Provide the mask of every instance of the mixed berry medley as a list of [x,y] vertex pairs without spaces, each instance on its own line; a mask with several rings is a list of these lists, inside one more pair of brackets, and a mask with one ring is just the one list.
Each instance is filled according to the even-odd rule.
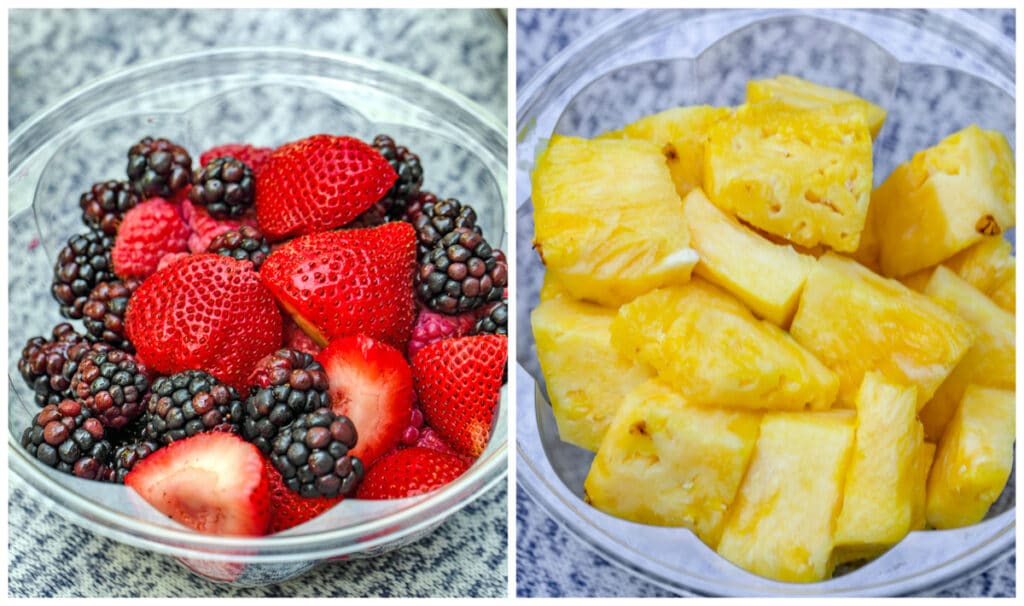
[[504,254],[489,244],[470,205],[421,190],[424,172],[417,155],[383,134],[368,144],[356,138],[320,134],[270,149],[231,143],[202,152],[196,167],[188,150],[166,139],[143,138],[128,151],[127,180],[97,182],[79,199],[85,230],[69,239],[57,257],[51,291],[67,321],[26,343],[18,367],[41,409],[21,437],[24,448],[46,465],[81,478],[125,484],[174,520],[203,532],[259,536],[295,527],[347,498],[394,499],[429,492],[459,477],[482,452],[490,436],[507,364],[507,266]]

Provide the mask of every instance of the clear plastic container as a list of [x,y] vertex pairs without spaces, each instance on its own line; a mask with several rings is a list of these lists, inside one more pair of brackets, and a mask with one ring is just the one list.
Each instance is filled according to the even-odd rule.
[[127,149],[146,134],[169,137],[195,154],[219,143],[242,142],[270,146],[321,132],[353,135],[368,140],[382,131],[418,152],[425,170],[425,189],[472,203],[493,246],[506,249],[507,149],[505,126],[473,102],[412,72],[384,63],[337,54],[286,49],[239,48],[179,56],[113,74],[80,89],[22,125],[11,137],[9,148],[9,467],[78,525],[131,546],[174,556],[185,566],[203,576],[239,585],[262,585],[291,579],[327,560],[375,556],[403,546],[431,532],[447,518],[502,481],[507,472],[507,395],[504,388],[490,444],[466,474],[441,489],[420,497],[391,501],[349,500],[304,525],[267,538],[239,538],[201,534],[170,521],[123,486],[82,480],[54,471],[28,455],[20,444],[21,433],[39,409],[16,367],[22,348],[29,337],[47,334],[62,319],[48,290],[56,255],[68,237],[83,230],[77,198],[94,182],[124,176]]
[[517,483],[554,518],[612,562],[674,592],[719,595],[901,595],[936,589],[1009,557],[1015,546],[1014,476],[984,522],[959,530],[914,532],[887,553],[864,566],[843,568],[829,581],[804,585],[777,582],[749,573],[722,559],[687,529],[646,526],[608,516],[583,502],[582,486],[594,454],[560,441],[537,361],[529,315],[537,303],[544,268],[530,247],[533,234],[530,176],[536,155],[552,133],[590,137],[676,105],[733,105],[743,102],[746,80],[787,73],[856,92],[888,110],[888,118],[875,145],[875,185],[915,151],[933,145],[947,135],[972,123],[1004,132],[1011,144],[1015,141],[1014,43],[963,11],[771,10],[655,10],[620,13],[599,25],[549,62],[518,94],[517,121],[517,327]]

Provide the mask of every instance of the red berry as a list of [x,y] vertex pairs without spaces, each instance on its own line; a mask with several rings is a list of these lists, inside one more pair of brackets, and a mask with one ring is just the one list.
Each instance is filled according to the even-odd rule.
[[460,476],[469,468],[469,464],[458,457],[426,448],[414,447],[391,452],[369,468],[357,492],[357,498],[378,500],[404,498],[429,492],[447,484]]
[[321,497],[306,498],[291,490],[284,484],[281,475],[268,459],[264,459],[265,471],[269,483],[270,497],[270,514],[271,520],[269,534],[283,531],[306,522],[318,516],[343,500],[343,496],[331,498]]
[[179,215],[175,206],[161,198],[152,198],[137,205],[126,213],[122,222],[111,254],[115,273],[122,278],[145,278],[156,272],[161,258],[170,253],[186,252],[189,229]]
[[200,155],[200,165],[204,167],[213,159],[219,157],[233,157],[248,165],[255,175],[258,172],[267,159],[274,150],[271,148],[261,147],[257,147],[247,144],[226,144],[211,148]]

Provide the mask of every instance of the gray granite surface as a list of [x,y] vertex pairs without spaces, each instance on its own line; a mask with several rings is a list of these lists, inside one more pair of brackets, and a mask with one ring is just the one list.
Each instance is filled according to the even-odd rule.
[[[554,127],[559,132],[589,136],[675,104],[697,101],[688,95],[712,91],[698,102],[736,103],[739,99],[717,97],[741,91],[745,75],[729,52],[739,52],[745,58],[766,58],[773,53],[787,65],[800,59],[756,45],[789,39],[812,40],[815,32],[774,31],[767,27],[758,30],[759,39],[738,37],[704,57],[696,72],[700,78],[722,78],[713,85],[695,87],[689,77],[693,63],[651,62],[644,65],[631,64],[593,82],[572,99]],[[886,70],[875,69],[879,91],[871,90],[872,83],[849,78],[866,89],[863,93],[881,99],[890,99],[890,118],[876,153],[883,165],[877,170],[882,177],[892,168],[888,164],[937,140],[935,115],[951,122],[988,120],[991,128],[1001,128],[1013,140],[1014,118],[1000,94],[955,73],[923,67],[904,71],[898,84],[884,79]],[[566,596],[643,597],[673,595],[617,567],[559,525],[521,489],[517,494],[516,595],[533,597]],[[599,23],[622,11],[614,10],[544,10],[524,9],[517,11],[517,85],[520,91],[554,55]],[[936,593],[940,596],[1015,596],[1015,557],[1011,557],[988,571],[960,581]],[[529,256],[530,233],[517,233],[520,255],[517,273],[518,321],[523,330],[528,326],[528,309],[523,300],[534,300],[539,286],[540,264]],[[1015,40],[1015,17],[1012,10],[979,10],[971,12],[995,31]],[[530,339],[520,337],[518,356],[534,374]],[[887,59],[881,56],[853,58],[844,53],[841,63],[877,65]],[[532,231],[528,205],[518,209],[518,232]],[[810,49],[805,58],[811,71],[829,57]],[[845,51],[871,53],[876,51],[863,45],[849,44]],[[686,40],[672,40],[677,46],[686,47]],[[794,54],[804,53],[807,44],[794,50]],[[527,194],[519,190],[516,197],[522,201]],[[835,65],[832,69],[841,69],[850,65]],[[851,74],[836,74],[840,79]]]
[[[131,11],[12,10],[9,14],[9,131],[77,87],[114,70],[163,57],[215,47],[240,46],[281,46],[345,52],[380,59],[403,66],[467,95],[504,122],[507,112],[507,31],[503,16],[496,11],[368,11],[346,10],[291,11],[157,10]],[[242,590],[208,582],[185,571],[172,558],[135,550],[67,522],[50,502],[12,474],[9,485],[9,595],[20,597],[84,596],[155,597],[229,596],[233,597],[430,596],[502,596],[507,594],[507,492],[503,483],[463,509],[425,538],[398,551],[373,559],[329,563],[291,582]],[[19,264],[11,262],[9,272],[19,272]]]

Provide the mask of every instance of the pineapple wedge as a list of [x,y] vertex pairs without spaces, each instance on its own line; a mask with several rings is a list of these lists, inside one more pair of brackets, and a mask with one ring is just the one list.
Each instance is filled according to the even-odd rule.
[[1015,274],[1011,273],[1006,279],[991,292],[989,296],[995,303],[1003,309],[1015,315]]
[[1004,136],[996,131],[984,131],[973,125],[948,137],[935,146],[915,154],[911,160],[899,166],[877,189],[874,200],[877,205],[873,222],[879,241],[879,259],[882,272],[889,277],[900,277],[942,262],[988,236],[998,235],[1015,224],[1015,170],[1013,153]]
[[838,251],[851,252],[856,250],[865,224],[872,184],[872,145],[863,106],[850,103],[803,110],[790,108],[775,100],[738,107],[734,117],[717,123],[711,128],[705,152],[704,188],[708,196],[717,206],[764,230],[806,247],[825,244]]
[[836,376],[774,324],[757,319],[738,301],[717,287],[699,278],[694,278],[689,284],[652,291],[621,307],[612,325],[612,344],[625,355],[650,365],[664,382],[678,390],[685,399],[693,404],[749,409],[788,410],[825,409],[831,406],[838,388]]
[[998,306],[979,291],[944,266],[938,266],[924,292],[931,298],[949,309],[971,324],[976,334],[975,343],[921,411],[920,415],[928,440],[938,441],[969,384],[1011,390],[1015,390],[1015,317]]
[[760,416],[752,413],[689,406],[680,395],[661,383],[653,380],[636,387],[626,396],[603,440],[584,484],[587,501],[599,509],[617,517],[651,525],[687,527],[713,549],[717,544],[726,513],[741,483],[757,438]]
[[685,215],[691,231],[691,245],[699,254],[700,260],[694,271],[698,275],[729,291],[759,316],[785,328],[794,314],[806,278],[815,262],[814,257],[798,253],[789,245],[775,244],[761,237],[713,205],[699,188],[693,190],[683,201]]
[[559,282],[556,276],[551,272],[545,272],[543,282],[539,294],[539,298],[541,302],[558,298],[571,298],[571,296]]
[[728,515],[717,550],[720,555],[747,570],[776,580],[790,582],[810,582],[823,580],[831,575],[834,525],[841,506],[844,481],[853,446],[855,413],[851,411],[834,410],[809,413],[768,413],[764,415],[750,466]]
[[663,286],[687,282],[698,257],[689,246],[689,235],[679,198],[659,146],[646,141],[630,139],[589,140],[555,135],[539,158],[533,176],[532,198],[535,210],[535,247],[547,267],[574,298],[616,307],[647,291]]
[[596,451],[624,396],[632,388],[653,376],[653,372],[644,365],[619,354],[610,344],[610,328],[617,311],[561,297],[545,301],[532,311],[531,319],[540,365],[545,379],[560,437],[564,441],[592,451]]
[[916,388],[891,383],[880,373],[868,372],[864,377],[856,401],[857,418],[854,450],[846,477],[842,509],[836,524],[834,536],[837,561],[847,561],[877,555],[902,539],[911,530],[914,489],[919,473],[923,428],[916,418],[917,403]]
[[935,443],[929,442],[923,442],[919,455],[913,491],[913,495],[910,531],[923,530],[926,526],[926,513],[927,485],[929,475],[934,459],[937,447]]
[[868,125],[872,139],[876,138],[888,114],[883,108],[847,91],[818,84],[790,75],[780,74],[771,79],[753,80],[747,82],[746,99],[748,103],[755,103],[771,99],[775,99],[795,108],[812,109],[844,103],[854,103],[862,106],[866,114]]
[[796,341],[816,356],[839,376],[838,406],[855,407],[857,392],[867,371],[878,370],[892,382],[917,386],[918,409],[928,401],[974,342],[974,332],[967,322],[922,294],[912,291],[896,281],[882,278],[854,261],[829,252],[820,258],[808,278],[790,332]]
[[661,149],[668,166],[679,197],[684,198],[690,191],[703,185],[704,145],[711,125],[730,116],[733,109],[707,106],[678,107],[645,117],[619,130],[606,133],[599,138],[626,138],[643,139],[657,144]]
[[929,478],[927,492],[927,523],[936,529],[944,529],[961,527],[980,522],[1002,491],[1009,477],[1013,463],[1015,431],[1015,392],[971,385],[967,389],[954,417],[941,440]]
[[[1012,254],[1012,245],[1001,236],[990,236],[964,250],[942,263],[961,278],[986,295],[990,295],[1011,276],[1015,273],[1015,259]],[[923,292],[935,268],[929,267],[898,279],[910,288],[919,292]]]

